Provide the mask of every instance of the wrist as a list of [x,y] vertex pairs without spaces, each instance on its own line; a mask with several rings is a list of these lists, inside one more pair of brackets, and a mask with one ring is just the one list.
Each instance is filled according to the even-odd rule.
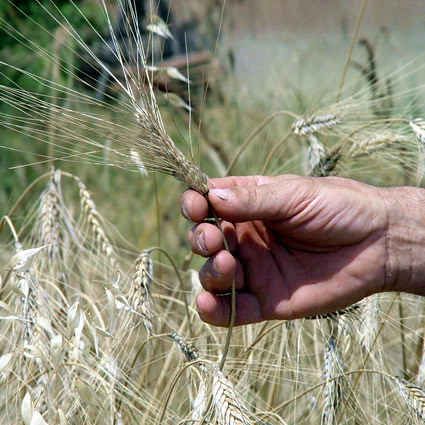
[[388,218],[388,222],[386,234],[386,263],[384,291],[391,291],[406,292],[418,295],[425,295],[425,189],[409,187],[379,189],[386,205]]

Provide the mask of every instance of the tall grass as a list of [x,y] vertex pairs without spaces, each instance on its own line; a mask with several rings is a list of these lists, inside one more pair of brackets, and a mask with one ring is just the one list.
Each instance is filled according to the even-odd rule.
[[[31,160],[24,152],[20,163],[34,169],[36,175],[14,204],[5,209],[0,227],[2,238],[0,296],[0,422],[10,424],[176,424],[191,423],[252,424],[423,423],[425,393],[423,388],[424,340],[424,300],[394,294],[373,296],[342,312],[291,322],[270,322],[233,329],[232,333],[201,323],[195,309],[195,297],[200,288],[194,264],[176,228],[175,197],[169,194],[169,176],[140,180],[142,204],[115,191],[106,201],[99,196],[99,186],[117,179],[123,193],[131,171],[138,178],[147,171],[173,176],[203,194],[207,193],[207,177],[239,172],[275,174],[288,171],[323,177],[331,175],[349,176],[376,184],[421,184],[423,176],[424,130],[424,85],[404,86],[404,82],[423,69],[423,56],[385,74],[370,43],[362,41],[369,54],[357,77],[346,80],[340,101],[335,102],[338,85],[319,101],[258,119],[258,108],[242,108],[239,97],[229,88],[238,75],[223,76],[210,96],[221,101],[195,100],[196,90],[206,90],[208,83],[190,86],[191,69],[181,69],[178,81],[166,80],[180,93],[176,102],[158,92],[155,72],[163,66],[161,58],[174,28],[154,18],[142,23],[131,0],[98,3],[103,16],[96,18],[107,26],[111,38],[85,17],[78,5],[70,1],[68,13],[79,16],[79,29],[55,3],[50,1],[36,2],[42,21],[57,22],[51,28],[32,22],[52,42],[40,45],[5,19],[0,21],[1,28],[44,64],[47,74],[2,60],[0,95],[2,104],[0,123],[5,135],[23,138],[19,146],[2,139],[3,151],[31,150]],[[120,235],[103,215],[125,203],[129,203],[123,220],[135,215],[144,226],[136,248],[130,235]],[[236,138],[234,126],[239,119],[248,124],[238,146],[216,142]],[[115,9],[121,9],[124,33],[116,32]],[[103,48],[114,58],[112,64],[98,58]],[[175,76],[175,70],[166,69],[160,72]],[[187,102],[190,112],[177,108]],[[89,47],[87,39],[99,41]],[[9,2],[15,14],[22,13]]]

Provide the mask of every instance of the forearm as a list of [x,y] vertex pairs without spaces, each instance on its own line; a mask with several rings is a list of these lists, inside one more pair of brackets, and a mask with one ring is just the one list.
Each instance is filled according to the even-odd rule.
[[379,189],[386,203],[389,223],[386,236],[386,253],[387,257],[386,280],[383,286],[383,290],[405,292],[425,296],[425,189],[409,187]]

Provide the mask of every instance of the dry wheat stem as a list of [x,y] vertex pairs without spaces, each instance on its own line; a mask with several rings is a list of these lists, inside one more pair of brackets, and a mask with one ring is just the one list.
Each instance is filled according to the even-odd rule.
[[353,34],[344,67],[343,73],[341,77],[341,80],[338,87],[336,99],[337,103],[340,99],[342,92],[346,75],[348,71],[349,65],[351,60],[352,54],[357,37],[363,17],[367,2],[367,0],[363,0],[361,5],[359,14]]
[[[224,345],[222,358],[220,362],[219,369],[223,370],[227,357],[229,351],[232,334],[235,320],[236,308],[236,297],[235,280],[233,276],[232,280],[231,291],[231,305],[229,322],[228,329],[226,337],[225,345]],[[223,241],[225,249],[230,253],[231,252],[220,221],[214,210],[212,208],[213,215],[217,226],[221,233],[223,237]]]
[[[20,245],[19,238],[12,221],[10,218],[10,213],[9,215],[3,216],[1,220],[0,221],[0,232],[2,231],[4,223],[6,223],[8,226],[15,242],[15,245]],[[12,212],[13,214],[13,209]]]

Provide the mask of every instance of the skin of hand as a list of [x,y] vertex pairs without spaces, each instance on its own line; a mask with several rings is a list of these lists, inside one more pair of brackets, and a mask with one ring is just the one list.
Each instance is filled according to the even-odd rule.
[[[421,188],[378,188],[347,179],[334,177],[318,178],[287,175],[277,177],[232,177],[209,180],[208,202],[203,196],[189,189],[181,196],[181,210],[184,217],[196,223],[189,233],[189,242],[193,252],[208,259],[200,271],[200,280],[205,291],[197,296],[197,309],[202,320],[215,326],[228,326],[230,314],[230,293],[233,277],[237,288],[235,326],[275,319],[292,319],[323,314],[340,310],[372,294],[385,291],[404,291],[424,296],[425,258],[425,219],[419,205],[424,205],[425,197]],[[222,220],[223,228],[231,253],[224,250],[222,235],[211,218],[211,207]]]

